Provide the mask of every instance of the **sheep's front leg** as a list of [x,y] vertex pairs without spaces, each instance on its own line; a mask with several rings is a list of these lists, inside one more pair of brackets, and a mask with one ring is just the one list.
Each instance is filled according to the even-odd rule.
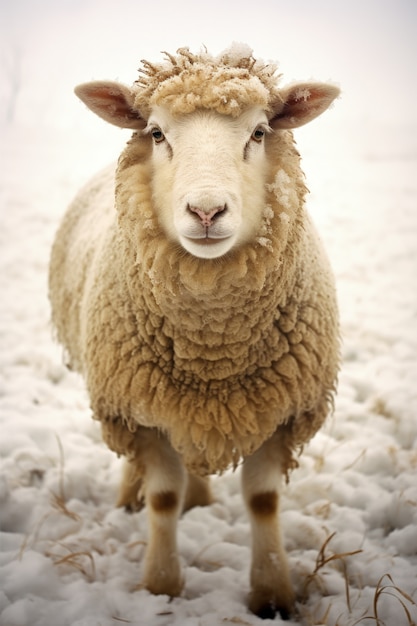
[[177,547],[177,522],[183,506],[185,494],[187,474],[182,464],[179,456],[172,448],[166,438],[161,435],[156,434],[140,458],[145,467],[145,501],[147,506],[149,527],[149,540],[145,560],[144,586],[152,593],[174,596],[179,595],[183,585]]
[[249,601],[249,609],[261,618],[274,618],[276,611],[280,612],[283,619],[287,619],[292,611],[295,598],[290,579],[286,553],[282,544],[279,521],[279,488],[282,481],[282,467],[285,451],[281,449],[278,436],[275,435],[250,457],[246,458],[242,470],[242,482],[243,492],[251,523],[252,533],[252,561],[250,578],[251,584],[251,593]]

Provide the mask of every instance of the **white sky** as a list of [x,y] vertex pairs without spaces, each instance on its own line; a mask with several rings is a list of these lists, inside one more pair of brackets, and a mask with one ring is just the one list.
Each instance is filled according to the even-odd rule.
[[344,94],[332,115],[368,122],[376,118],[384,121],[407,123],[409,118],[417,119],[415,100],[417,86],[415,66],[417,59],[417,0],[285,0],[213,0],[201,2],[185,0],[14,0],[0,0],[0,81],[1,115],[8,90],[7,65],[11,50],[17,49],[22,58],[22,89],[19,102],[18,120],[37,120],[42,124],[52,122],[70,126],[77,123],[81,107],[71,92],[75,83],[101,78],[118,79],[131,84],[136,78],[140,59],[159,60],[161,50],[172,52],[185,45],[196,51],[203,43],[211,52],[218,53],[233,41],[243,41],[249,44],[258,58],[279,60],[284,82],[308,79],[331,80],[341,85]]

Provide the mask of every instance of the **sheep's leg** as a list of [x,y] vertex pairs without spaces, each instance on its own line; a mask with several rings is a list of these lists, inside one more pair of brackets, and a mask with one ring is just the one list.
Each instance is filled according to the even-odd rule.
[[123,475],[119,490],[118,499],[116,505],[118,507],[125,507],[126,510],[131,511],[138,511],[142,509],[144,504],[143,493],[143,468],[133,461],[124,460]]
[[212,503],[212,496],[210,488],[209,477],[200,477],[193,474],[189,473],[188,478],[187,488],[183,511],[186,511],[196,506],[205,506]]
[[151,593],[175,596],[180,594],[183,584],[177,548],[177,522],[183,507],[187,481],[187,474],[182,464],[179,456],[173,449],[165,437],[155,434],[141,455],[141,460],[145,468],[144,496],[147,507],[149,527],[149,540],[145,560],[144,585]]
[[286,454],[279,442],[277,434],[250,457],[246,458],[242,470],[242,482],[243,492],[252,527],[252,561],[250,578],[251,584],[251,593],[249,601],[249,609],[261,618],[272,618],[278,610],[284,619],[288,618],[293,608],[295,598],[290,579],[286,553],[282,544],[279,522],[279,487],[282,481],[282,464]]
[[[144,499],[143,495],[144,481],[143,468],[138,465],[134,460],[126,460],[124,464],[123,475],[119,490],[116,507],[124,507],[129,511],[138,511],[142,509],[144,505]],[[209,477],[202,477],[189,473],[185,498],[183,506],[183,513],[196,506],[205,506],[212,503],[212,496],[210,486]]]

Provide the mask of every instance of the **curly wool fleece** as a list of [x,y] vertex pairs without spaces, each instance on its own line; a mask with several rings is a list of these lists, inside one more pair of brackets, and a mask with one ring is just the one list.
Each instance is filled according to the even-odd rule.
[[[202,474],[222,471],[253,452],[279,428],[288,452],[283,472],[296,465],[291,455],[319,429],[330,410],[338,365],[338,319],[333,280],[324,253],[304,206],[305,186],[291,132],[285,131],[270,135],[267,146],[270,169],[267,180],[264,219],[254,240],[215,260],[193,258],[164,235],[154,211],[151,192],[150,138],[135,133],[120,157],[115,179],[117,219],[114,214],[113,179],[108,171],[82,191],[66,215],[57,238],[51,266],[51,290],[55,304],[54,320],[60,341],[66,346],[73,365],[85,375],[95,417],[102,422],[105,440],[118,454],[138,454],[141,427],[155,427],[166,433],[190,470]],[[176,111],[190,110],[189,85],[200,80],[205,61],[199,56],[197,62],[181,52],[171,78],[165,64],[158,81],[158,66],[152,66],[152,74],[138,98],[143,112],[146,92],[147,106],[163,102]],[[269,99],[270,70],[259,69],[246,58],[229,68],[224,60],[217,68],[209,57],[205,74],[222,76],[222,93],[235,94],[238,71],[242,93],[252,94],[253,81],[257,82],[259,98]],[[236,107],[232,100],[218,99],[216,106]],[[198,106],[204,94],[200,89],[192,106]],[[249,95],[238,106],[254,102]]]
[[214,110],[221,114],[237,117],[250,106],[258,105],[268,112],[270,101],[279,99],[279,92],[277,86],[276,65],[264,63],[253,58],[251,49],[246,46],[235,46],[215,58],[207,52],[192,54],[187,47],[179,49],[176,56],[165,53],[167,58],[166,63],[154,64],[142,60],[143,66],[139,71],[142,75],[135,84],[135,107],[147,118],[152,107],[156,105],[167,106],[173,114],[185,114],[201,108]]

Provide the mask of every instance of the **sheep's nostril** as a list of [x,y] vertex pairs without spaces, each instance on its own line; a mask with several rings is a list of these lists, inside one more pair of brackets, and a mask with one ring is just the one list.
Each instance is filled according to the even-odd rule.
[[201,208],[188,205],[188,210],[195,214],[199,217],[201,222],[204,227],[208,227],[212,225],[215,218],[221,213],[225,211],[226,207],[225,205],[212,208],[208,210],[201,209]]

